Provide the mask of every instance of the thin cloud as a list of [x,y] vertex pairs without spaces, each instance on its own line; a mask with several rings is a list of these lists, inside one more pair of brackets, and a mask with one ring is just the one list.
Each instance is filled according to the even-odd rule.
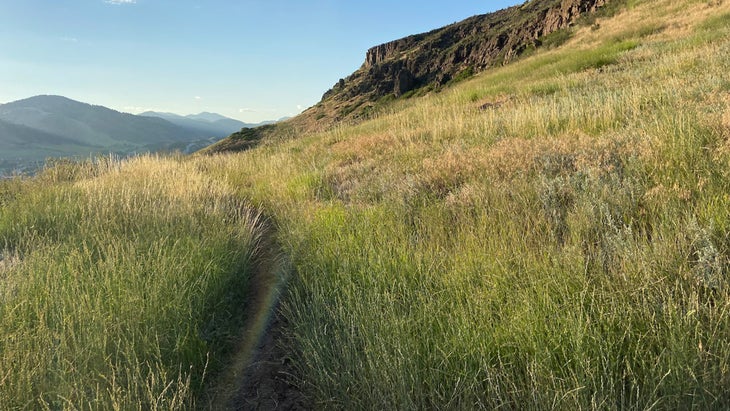
[[138,2],[135,0],[104,0],[105,3],[115,5],[131,4],[135,4]]
[[256,109],[252,108],[242,108],[238,109],[239,113],[273,113],[277,111],[276,109],[270,108],[260,108]]

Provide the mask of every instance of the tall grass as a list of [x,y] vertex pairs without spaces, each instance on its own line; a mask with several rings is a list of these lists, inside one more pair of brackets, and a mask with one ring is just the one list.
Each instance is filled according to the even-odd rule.
[[730,35],[722,17],[730,5],[722,2],[637,1],[612,19],[598,19],[594,28],[579,29],[563,48],[540,52],[514,64],[479,75],[437,95],[397,102],[372,121],[262,147],[248,153],[196,159],[212,177],[223,179],[276,216],[282,244],[290,253],[295,270],[284,308],[291,350],[302,387],[320,408],[345,409],[726,409],[729,405],[730,337],[728,279],[728,121],[727,81]]
[[0,409],[177,409],[194,407],[209,377],[223,369],[240,335],[252,261],[261,234],[257,214],[230,193],[230,189],[176,160],[144,157],[132,160],[76,164],[57,164],[33,180],[2,182],[0,209],[0,244],[5,263],[0,270]]
[[95,166],[58,166],[29,182],[0,183],[0,239],[5,249],[0,267],[0,408],[189,408],[235,337],[257,237],[255,220],[238,198],[245,198],[277,219],[278,240],[292,262],[293,272],[282,307],[284,338],[299,386],[318,409],[727,409],[730,405],[730,285],[727,278],[730,261],[730,134],[728,1],[632,1],[612,18],[598,18],[591,27],[578,28],[562,47],[536,53],[513,64],[478,75],[438,94],[393,102],[370,121],[291,139],[270,140],[252,151],[182,161],[149,159]]

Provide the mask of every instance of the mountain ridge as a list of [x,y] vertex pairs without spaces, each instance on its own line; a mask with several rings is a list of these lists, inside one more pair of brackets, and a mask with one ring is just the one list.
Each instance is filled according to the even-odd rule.
[[120,112],[106,107],[76,101],[63,96],[47,95],[40,95],[4,104],[0,108],[0,119],[55,134],[74,136],[79,140],[91,145],[98,144],[119,144],[123,145],[134,144],[147,144],[159,141],[184,141],[200,137],[196,133],[180,128],[160,119],[142,117]]
[[111,152],[122,155],[134,154],[139,152],[172,151],[178,150],[187,153],[200,149],[244,127],[245,123],[208,112],[207,117],[218,120],[211,122],[184,118],[189,124],[178,124],[156,116],[143,116],[120,112],[103,106],[90,104],[55,95],[39,95],[0,105],[0,146],[2,153],[0,160],[0,171],[23,170],[30,164],[36,165],[49,157],[84,156]]
[[216,113],[209,113],[205,112],[197,114],[183,115],[172,113],[151,111],[147,111],[139,114],[141,117],[160,118],[182,127],[197,130],[203,133],[209,134],[209,137],[215,137],[219,138],[227,136],[246,127],[254,127],[261,124],[252,124],[229,118]]
[[530,0],[522,4],[486,14],[478,15],[440,28],[377,45],[366,50],[364,63],[354,73],[340,80],[329,90],[324,93],[320,102],[288,121],[278,124],[276,128],[260,128],[236,133],[209,148],[207,152],[246,150],[260,140],[275,135],[288,135],[305,132],[326,130],[338,124],[362,121],[393,100],[436,91],[447,85],[460,81],[492,67],[509,63],[524,53],[541,46],[548,36],[573,25],[582,17],[593,13],[610,3],[623,4],[623,0]]
[[436,89],[456,80],[465,78],[494,66],[508,63],[529,49],[539,47],[543,37],[574,24],[579,17],[592,13],[607,4],[608,0],[533,0],[520,5],[514,6],[491,13],[474,16],[453,24],[424,33],[409,36],[372,47],[366,52],[365,60],[361,67],[348,77],[339,81],[323,95],[322,101],[312,111],[321,116],[323,110],[316,110],[329,104],[335,106],[334,121],[365,116],[377,100],[390,96],[397,98],[424,87]]
[[184,117],[196,120],[204,121],[209,122],[214,122],[222,120],[231,120],[226,117],[216,113],[208,112],[201,112],[197,114],[193,114],[185,115]]

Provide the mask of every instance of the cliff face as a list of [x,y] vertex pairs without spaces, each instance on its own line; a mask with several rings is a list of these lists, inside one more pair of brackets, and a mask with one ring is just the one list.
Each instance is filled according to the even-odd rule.
[[[448,63],[456,64],[466,62],[482,68],[488,67],[500,51],[506,50],[506,55],[513,55],[533,43],[540,37],[566,27],[582,14],[590,13],[605,4],[607,0],[563,0],[561,1],[534,1],[490,14],[476,16],[444,28],[420,35],[411,36],[374,47],[367,51],[363,68],[369,69],[388,62],[388,60],[406,60],[408,66],[419,72],[423,72],[411,62],[415,60],[424,60],[419,56],[405,56],[410,51],[419,54],[435,54],[439,52],[445,52],[441,59],[444,64],[441,68],[448,69]],[[448,50],[456,45],[456,49]]]
[[256,145],[261,140],[271,138],[291,138],[304,132],[325,130],[342,121],[356,121],[366,117],[378,105],[378,101],[399,96],[422,87],[443,85],[454,79],[498,65],[505,64],[527,49],[539,46],[542,37],[571,25],[581,16],[595,11],[609,2],[617,2],[622,0],[529,0],[523,4],[488,14],[475,16],[454,24],[425,33],[410,36],[373,47],[367,51],[364,64],[348,78],[341,79],[325,94],[319,103],[293,118],[273,126],[261,127],[237,133],[206,150],[208,152],[245,150]]
[[323,101],[332,100],[343,103],[359,97],[359,105],[364,101],[373,101],[391,94],[397,97],[411,90],[432,84],[443,85],[463,71],[478,72],[490,67],[508,62],[529,47],[538,46],[540,37],[569,26],[581,15],[594,11],[610,0],[531,0],[524,4],[489,14],[476,16],[437,30],[396,40],[374,47],[367,51],[365,61],[361,68],[347,78],[340,81],[324,95]]

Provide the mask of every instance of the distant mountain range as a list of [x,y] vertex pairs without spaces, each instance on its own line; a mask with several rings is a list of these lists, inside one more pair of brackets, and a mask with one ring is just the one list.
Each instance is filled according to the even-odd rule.
[[0,173],[26,168],[50,157],[74,157],[113,153],[125,155],[143,152],[173,151],[178,150],[188,154],[246,127],[255,126],[259,124],[248,124],[213,113],[202,113],[195,115],[184,116],[168,113],[147,112],[140,115],[122,113],[105,107],[78,102],[65,97],[43,95],[0,105]]
[[261,124],[251,124],[228,118],[218,114],[214,113],[205,112],[194,115],[183,116],[171,113],[148,111],[140,114],[140,116],[157,118],[161,118],[181,127],[192,130],[196,130],[202,133],[214,136],[227,136],[244,128],[257,126]]

